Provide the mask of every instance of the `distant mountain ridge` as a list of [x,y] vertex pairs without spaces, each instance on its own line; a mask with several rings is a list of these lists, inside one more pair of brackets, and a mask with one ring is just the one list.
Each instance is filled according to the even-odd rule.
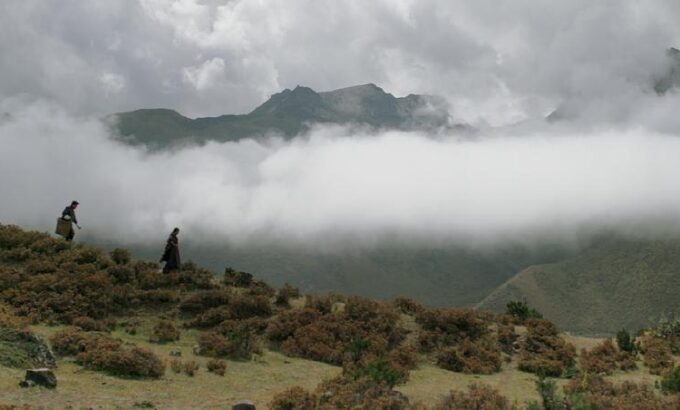
[[451,126],[451,119],[446,101],[441,97],[411,94],[405,97],[395,97],[373,84],[366,84],[325,92],[317,92],[308,87],[298,86],[292,90],[288,89],[273,95],[265,102],[246,115],[228,115],[191,119],[169,109],[146,109],[114,114],[108,117],[109,123],[122,140],[134,145],[144,145],[156,150],[179,144],[190,143],[203,143],[209,141],[233,141],[249,137],[260,137],[275,134],[290,138],[307,130],[311,124],[319,123],[332,124],[356,124],[376,129],[433,130]]

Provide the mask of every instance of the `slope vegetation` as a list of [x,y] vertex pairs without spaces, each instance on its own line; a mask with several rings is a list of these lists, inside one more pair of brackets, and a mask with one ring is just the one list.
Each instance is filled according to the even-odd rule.
[[608,239],[594,245],[582,252],[559,262],[528,267],[495,290],[478,305],[482,309],[497,311],[503,310],[508,301],[523,299],[556,322],[561,327],[570,331],[587,334],[611,334],[623,328],[637,330],[657,322],[660,317],[680,311],[680,241],[635,241]]

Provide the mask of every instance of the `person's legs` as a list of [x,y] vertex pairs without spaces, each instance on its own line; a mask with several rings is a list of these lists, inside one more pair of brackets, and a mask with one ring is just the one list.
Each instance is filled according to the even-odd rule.
[[72,226],[68,234],[65,238],[68,241],[72,241],[75,235],[74,228],[73,230]]

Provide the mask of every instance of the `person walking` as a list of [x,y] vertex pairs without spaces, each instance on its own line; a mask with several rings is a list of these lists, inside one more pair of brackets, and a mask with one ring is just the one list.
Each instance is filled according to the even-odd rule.
[[179,228],[175,227],[169,236],[166,244],[164,252],[159,262],[165,262],[163,269],[163,273],[167,273],[173,271],[179,271],[181,262],[180,261],[179,244],[178,240]]
[[75,232],[73,228],[74,223],[78,229],[82,229],[81,228],[78,223],[75,211],[80,202],[73,200],[70,205],[65,208],[62,212],[61,220],[62,228],[58,228],[57,232],[63,236],[68,241],[72,241],[75,235]]

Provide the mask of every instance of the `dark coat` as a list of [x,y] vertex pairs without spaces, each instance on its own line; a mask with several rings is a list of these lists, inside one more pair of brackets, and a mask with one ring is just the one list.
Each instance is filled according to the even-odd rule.
[[62,212],[62,219],[66,219],[71,221],[71,225],[69,233],[65,236],[66,241],[71,241],[74,237],[75,236],[75,232],[73,228],[73,223],[78,224],[77,219],[75,213],[75,209],[71,206],[73,205],[68,205]]
[[180,270],[180,265],[181,263],[180,258],[178,238],[176,234],[170,234],[170,235],[166,243],[165,249],[160,261],[165,263],[163,270],[164,273],[167,273],[171,271],[176,271]]

